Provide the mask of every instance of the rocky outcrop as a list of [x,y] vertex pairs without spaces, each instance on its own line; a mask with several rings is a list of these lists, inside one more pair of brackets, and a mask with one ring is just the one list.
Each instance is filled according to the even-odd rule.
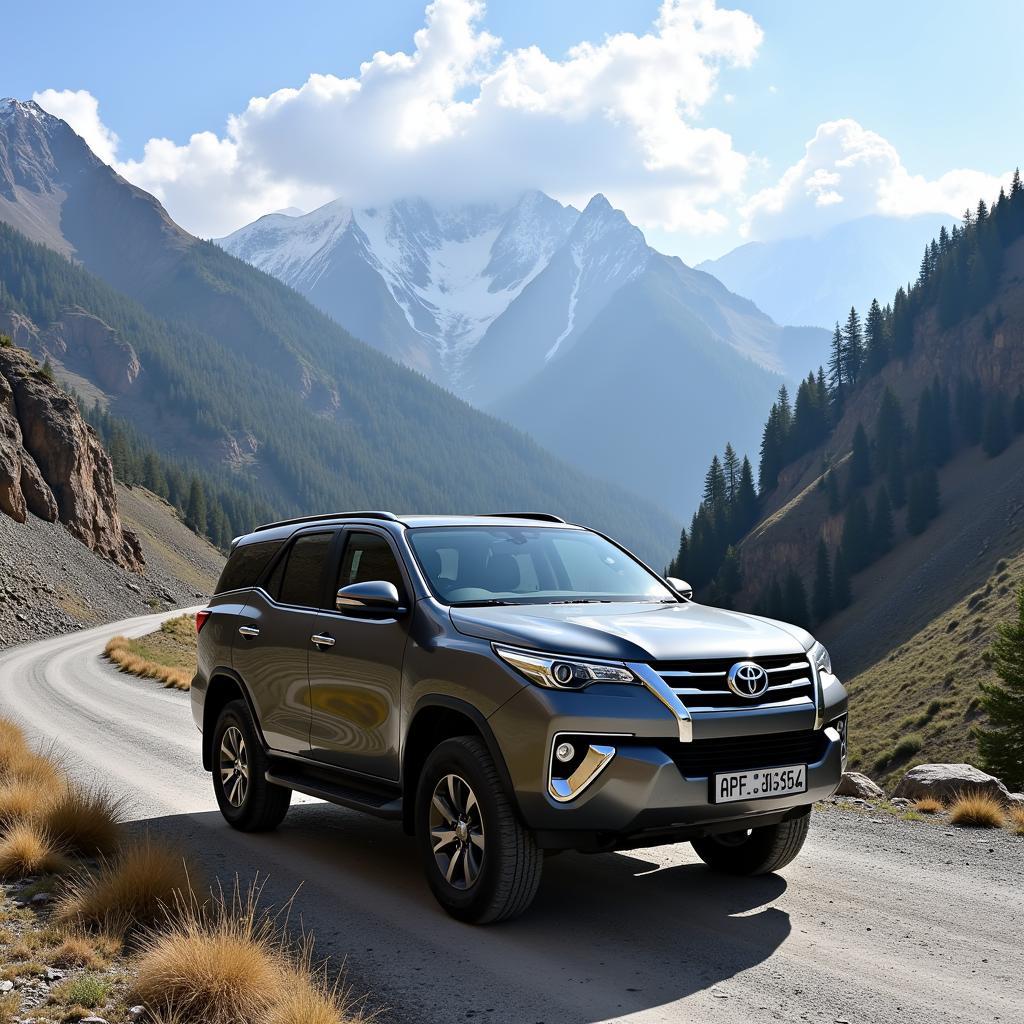
[[855,797],[869,800],[885,798],[883,790],[867,776],[858,772],[844,772],[839,786],[836,791],[837,796]]
[[34,359],[20,348],[0,347],[0,509],[16,521],[24,522],[29,512],[51,522],[59,519],[73,536],[107,559],[136,572],[144,565],[140,542],[132,532],[124,528],[119,517],[110,460],[92,429],[84,422],[74,401],[42,372]]
[[915,800],[925,797],[933,797],[945,803],[950,803],[964,793],[982,793],[993,797],[1006,807],[1015,802],[1002,781],[966,763],[954,764],[928,764],[916,766],[905,774],[894,791],[894,796]]

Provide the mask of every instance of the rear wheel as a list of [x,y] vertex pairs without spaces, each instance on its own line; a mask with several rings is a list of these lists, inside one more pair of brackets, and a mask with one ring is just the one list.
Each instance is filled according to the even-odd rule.
[[735,875],[756,875],[774,872],[789,864],[799,853],[808,834],[810,815],[809,811],[803,815],[774,825],[713,835],[692,841],[693,848],[701,859],[714,870]]
[[267,783],[265,776],[268,766],[267,758],[255,728],[247,704],[242,700],[235,700],[225,706],[218,717],[213,738],[213,775],[216,798],[223,816],[236,829],[248,832],[273,830],[281,823],[289,807],[291,790]]
[[543,857],[530,831],[520,822],[502,786],[495,764],[483,742],[473,735],[446,740],[429,755],[418,782],[415,807],[417,841],[428,882],[441,907],[459,920],[481,924],[516,917],[530,905],[539,886]]

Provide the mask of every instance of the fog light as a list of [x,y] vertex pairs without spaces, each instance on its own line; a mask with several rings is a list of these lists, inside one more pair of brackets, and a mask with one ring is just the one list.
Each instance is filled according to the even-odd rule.
[[555,752],[556,759],[563,764],[569,762],[575,757],[575,748],[571,743],[563,742],[558,745]]

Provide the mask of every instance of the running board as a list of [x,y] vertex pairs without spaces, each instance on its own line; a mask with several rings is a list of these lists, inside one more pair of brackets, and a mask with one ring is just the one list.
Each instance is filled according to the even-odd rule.
[[401,819],[403,813],[401,797],[391,797],[368,792],[364,790],[345,786],[338,783],[296,772],[276,771],[266,771],[265,778],[268,783],[286,788],[339,805],[389,819]]

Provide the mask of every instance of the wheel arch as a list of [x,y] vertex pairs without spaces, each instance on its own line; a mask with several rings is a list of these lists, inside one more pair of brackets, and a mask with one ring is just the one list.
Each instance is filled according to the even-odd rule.
[[410,717],[402,754],[403,829],[410,836],[415,832],[414,798],[421,770],[431,751],[444,740],[461,735],[477,735],[483,740],[496,766],[505,794],[519,813],[518,801],[508,768],[500,747],[487,720],[477,708],[462,699],[436,694],[422,696],[417,702]]
[[213,763],[213,735],[217,720],[223,708],[233,700],[241,699],[246,702],[256,731],[265,750],[266,745],[258,715],[247,687],[241,677],[231,669],[221,667],[215,670],[211,675],[203,703],[202,752],[203,767],[207,772],[212,771]]

